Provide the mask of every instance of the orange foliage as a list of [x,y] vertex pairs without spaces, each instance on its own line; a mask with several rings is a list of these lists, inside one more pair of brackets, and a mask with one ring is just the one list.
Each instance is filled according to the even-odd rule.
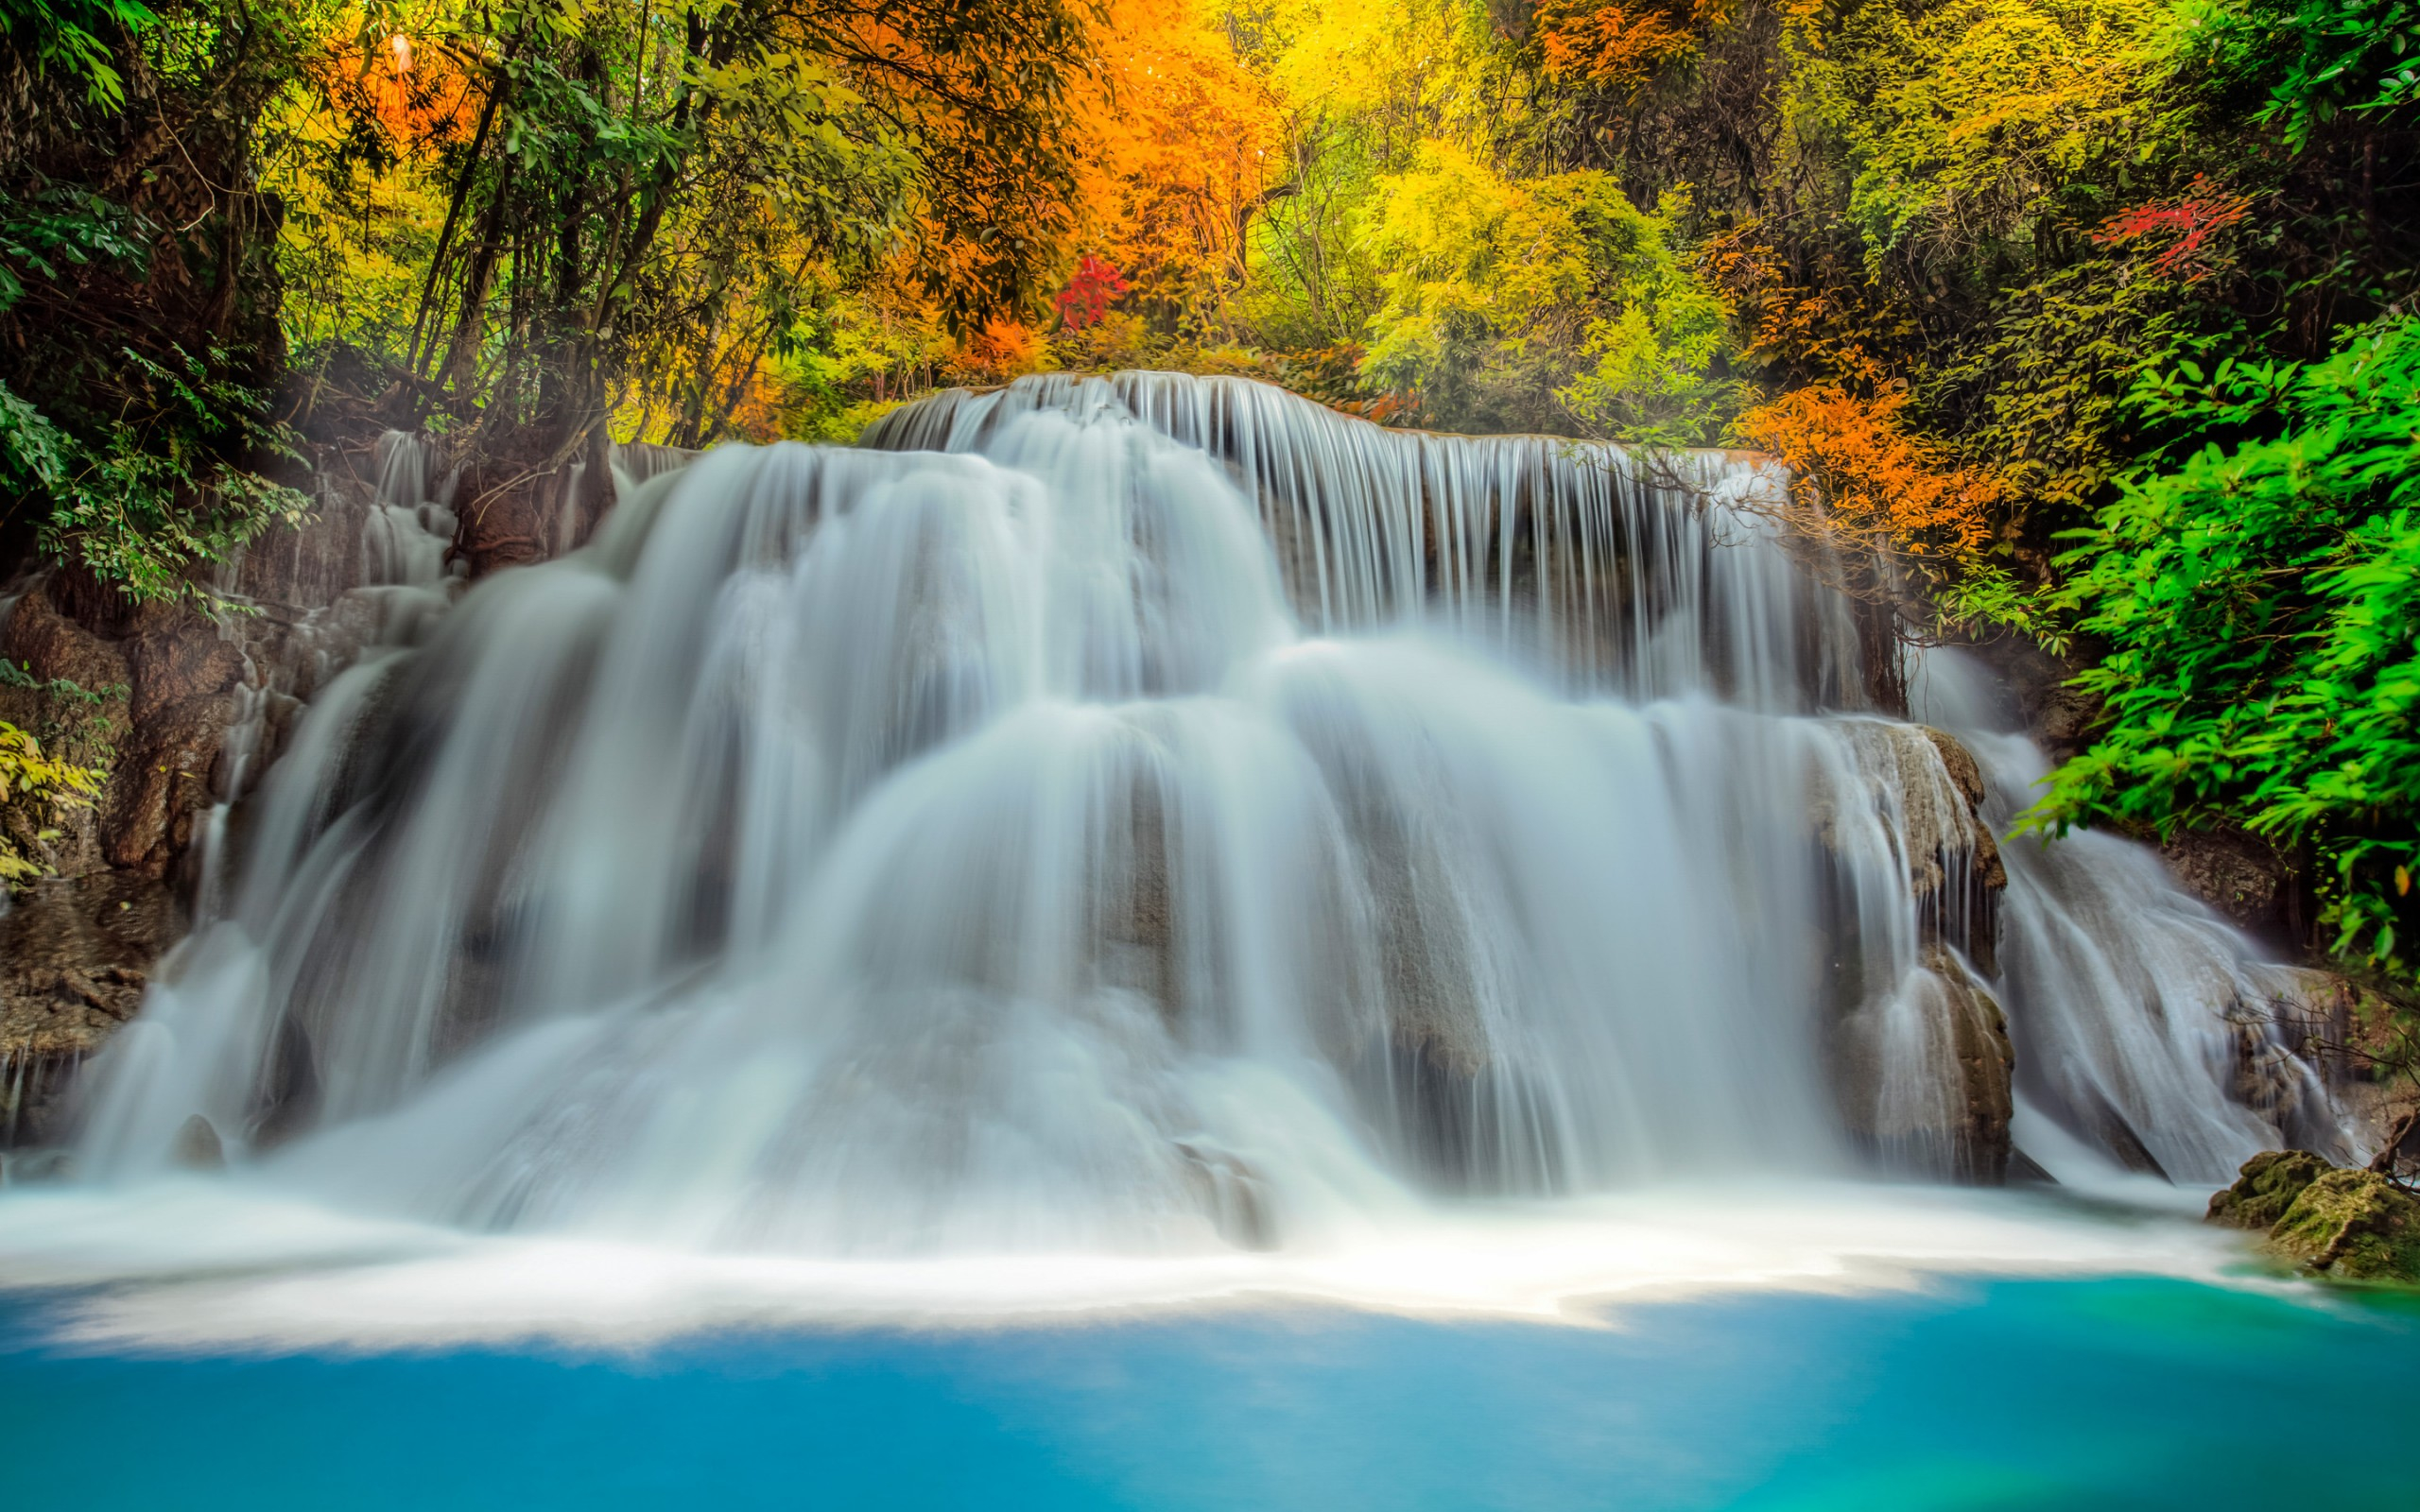
[[1085,249],[1124,271],[1145,297],[1178,301],[1204,277],[1223,281],[1241,276],[1247,225],[1284,171],[1277,103],[1266,85],[1239,64],[1225,35],[1206,23],[1190,0],[1110,0],[1098,43],[1107,70],[1080,111],[1082,127],[1098,146],[1085,181]]
[[1592,3],[1588,0],[1544,0],[1538,10],[1538,36],[1547,72],[1556,78],[1630,92],[1642,88],[1668,66],[1698,56],[1701,33],[1727,20],[1730,0],[1668,0],[1663,4]]
[[440,48],[416,48],[406,33],[396,31],[375,43],[342,36],[331,39],[311,70],[317,83],[339,107],[357,119],[373,119],[389,140],[420,149],[457,136],[467,130],[471,88],[462,69]]
[[1856,387],[1880,392],[1891,381],[1885,364],[1870,351],[1865,336],[1875,318],[1835,292],[1793,283],[1777,251],[1761,237],[1762,224],[1754,220],[1708,246],[1703,260],[1706,276],[1748,326],[1747,354],[1824,373]]
[[959,353],[950,362],[953,376],[977,383],[999,383],[1036,369],[1042,352],[1043,337],[1031,328],[1014,320],[994,319],[961,337]]
[[1824,383],[1788,392],[1741,417],[1740,429],[1751,444],[1774,455],[1790,468],[1793,478],[1787,512],[1789,523],[1820,539],[1910,559],[1920,572],[1938,576],[1940,569],[1973,558],[1991,541],[1991,514],[2005,499],[2006,485],[1995,474],[1953,464],[1938,446],[1907,431],[1898,416],[1907,396],[1895,387],[1872,400]]

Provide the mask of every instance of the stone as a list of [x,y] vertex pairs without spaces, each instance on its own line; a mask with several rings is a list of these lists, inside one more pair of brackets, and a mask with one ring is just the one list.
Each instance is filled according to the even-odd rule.
[[239,644],[222,636],[216,626],[188,609],[147,616],[143,631],[132,643],[128,660],[132,675],[132,717],[138,728],[153,725],[176,708],[231,691],[243,677],[245,657]]
[[1828,851],[1840,851],[1841,821],[1887,792],[1893,799],[1880,806],[1885,822],[1893,826],[1927,936],[1962,951],[1984,975],[1996,974],[1998,902],[2008,883],[2005,866],[1990,824],[1981,816],[1985,790],[1979,763],[1954,737],[1926,727],[1880,721],[1862,721],[1845,725],[1862,791],[1834,792],[1835,782],[1819,774],[1808,794],[1808,814],[1815,837]]
[[23,594],[0,630],[0,654],[36,680],[66,679],[93,693],[130,687],[131,676],[127,660],[115,645],[60,613],[45,584]]
[[2327,1161],[2305,1150],[2264,1151],[2244,1163],[2234,1185],[2212,1195],[2205,1215],[2208,1222],[2247,1229],[2266,1230],[2276,1225],[2308,1185],[2331,1169]]
[[2374,1171],[2331,1169],[2307,1184],[2270,1232],[2271,1246],[2311,1271],[2344,1280],[2385,1280],[2420,1284],[2420,1199]]
[[1941,730],[1921,725],[1918,729],[1940,755],[1945,768],[1965,804],[1963,833],[1972,852],[1971,872],[1982,886],[1996,890],[2007,886],[2007,875],[1996,838],[1989,824],[1981,817],[1986,790],[1978,760],[1953,737]]
[[[1890,1001],[1862,1003],[1835,1022],[1831,1041],[1834,1079],[1843,1121],[1852,1140],[1886,1165],[1984,1186],[2005,1184],[2011,1161],[2014,1057],[2001,1005],[1953,953],[1936,946],[1927,948],[1921,971]],[[1927,1065],[1894,1065],[1890,1017],[1911,1008],[1927,1017]]]
[[172,1149],[172,1158],[176,1164],[198,1170],[213,1170],[222,1168],[225,1163],[224,1146],[216,1129],[206,1117],[198,1113],[190,1116],[178,1131]]
[[2170,873],[2184,888],[2246,930],[2283,941],[2300,933],[2294,868],[2271,844],[2238,826],[2178,832],[2163,841],[2159,850]]
[[172,890],[158,879],[104,870],[85,878],[47,881],[27,889],[0,919],[0,1144],[37,1144],[59,1134],[60,1096],[78,1065],[103,1045],[140,1007],[154,962],[184,928]]
[[236,707],[232,694],[223,692],[166,707],[136,730],[112,779],[100,808],[103,853],[111,866],[162,878],[190,842],[198,816],[212,803],[211,774]]

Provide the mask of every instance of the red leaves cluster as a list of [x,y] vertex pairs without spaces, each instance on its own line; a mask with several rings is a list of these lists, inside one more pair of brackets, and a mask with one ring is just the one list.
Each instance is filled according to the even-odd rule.
[[1071,331],[1081,331],[1102,319],[1114,301],[1129,291],[1130,285],[1117,267],[1098,256],[1084,254],[1067,287],[1056,297],[1057,307],[1064,326]]
[[2204,258],[2210,240],[2218,232],[2246,220],[2252,197],[2233,193],[2203,175],[2197,175],[2186,193],[2172,199],[2150,203],[2109,217],[2094,234],[2096,244],[2105,247],[2122,246],[2154,236],[2173,235],[2175,240],[2150,261],[2150,269],[2160,276],[2181,276],[2186,283],[2197,282],[2213,271]]

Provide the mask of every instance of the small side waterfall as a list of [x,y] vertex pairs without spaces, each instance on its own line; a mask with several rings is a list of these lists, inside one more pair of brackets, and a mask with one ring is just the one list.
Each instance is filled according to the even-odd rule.
[[[2113,835],[2079,831],[2054,842],[2028,835],[2002,845],[2009,878],[2000,956],[2015,1049],[2020,1117],[2036,1125],[2028,1152],[2057,1175],[2071,1175],[2078,1147],[2131,1169],[2198,1186],[2225,1185],[2249,1156],[2282,1143],[2352,1160],[2350,1134],[2318,1074],[2289,1044],[2299,985],[2293,971],[2266,960],[2244,936],[2176,885],[2152,849]],[[1983,813],[2004,833],[2037,795],[2050,765],[1993,698],[1989,675],[1957,651],[1929,651],[1914,689],[1917,713],[1955,730],[1979,760],[1989,790]]]
[[[91,1078],[81,1159],[104,1179],[159,1169],[197,1116],[261,1179],[352,1207],[466,1226],[818,1254],[1286,1245],[1447,1194],[1567,1194],[1670,1178],[1777,1172],[1996,1176],[2012,1105],[1994,947],[2027,1011],[2050,987],[2029,913],[1993,928],[1996,861],[1956,744],[1867,710],[1847,608],[1802,579],[1742,499],[1772,481],[1757,460],[1705,455],[1655,465],[1602,447],[1393,434],[1251,383],[1136,374],[943,396],[894,414],[860,450],[726,447],[634,488],[579,553],[487,580],[419,635],[330,680],[262,788],[229,905],[184,950]],[[2249,1128],[2214,1085],[2197,1116]],[[2128,1046],[2074,1040],[2098,1074]]]
[[[462,571],[446,555],[455,534],[452,477],[432,480],[433,452],[424,438],[389,430],[373,445],[372,486],[360,516],[356,584],[303,613],[287,627],[278,657],[267,662],[246,651],[233,713],[214,773],[213,804],[196,846],[201,874],[194,902],[198,919],[214,920],[228,909],[226,868],[229,825],[236,803],[253,791],[273,737],[332,676],[357,661],[412,644],[424,626],[441,614],[462,585]],[[240,557],[228,564],[218,593],[237,601],[243,563]],[[222,619],[221,635],[243,644]]]

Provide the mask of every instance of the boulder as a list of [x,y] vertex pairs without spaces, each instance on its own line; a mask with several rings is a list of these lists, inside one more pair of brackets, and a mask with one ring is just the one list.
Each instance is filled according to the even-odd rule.
[[2420,1198],[2377,1171],[2335,1168],[2306,1151],[2275,1151],[2259,1154],[2244,1164],[2235,1184],[2211,1198],[2208,1221],[2265,1232],[2268,1247],[2309,1272],[2336,1279],[2420,1284]]
[[216,1170],[226,1164],[223,1143],[216,1129],[206,1117],[198,1113],[189,1117],[178,1133],[172,1151],[172,1158],[179,1164],[197,1170]]
[[2381,1175],[2366,1170],[2330,1170],[2308,1184],[2269,1233],[2272,1246],[2311,1270],[2342,1279],[2420,1283],[2420,1200]]
[[2012,1150],[2014,1055],[2003,1011],[1996,999],[1950,951],[1928,947],[1922,968],[1887,999],[1865,1002],[1837,1021],[1832,1038],[1834,1077],[1843,1119],[1851,1139],[1889,1167],[1978,1184],[2000,1185],[2007,1179]]
[[2259,1153],[2242,1165],[2237,1182],[2211,1197],[2206,1212],[2206,1221],[2240,1228],[2265,1230],[2276,1225],[2307,1186],[2332,1168],[2325,1160],[2304,1150],[2284,1150]]
[[1853,721],[1841,726],[1853,753],[1857,779],[1848,791],[1833,791],[1841,783],[1819,771],[1808,794],[1808,812],[1815,838],[1826,851],[1839,856],[1844,846],[1843,821],[1855,823],[1868,808],[1894,835],[1927,937],[1963,952],[1985,975],[1996,973],[1998,901],[2009,880],[1996,837],[1982,812],[1985,789],[1979,763],[1954,737],[1926,727],[1884,721]]
[[[1824,936],[1829,947],[1829,1048],[1838,1103],[1852,1139],[1885,1165],[1917,1174],[1995,1185],[2005,1181],[2011,1154],[2014,1057],[2003,1011],[1985,983],[1996,969],[1997,904],[2008,877],[1995,836],[1981,811],[1986,790],[1979,763],[1958,741],[1940,731],[1910,724],[1860,720],[1842,724],[1855,763],[1855,786],[1821,774],[1809,799],[1814,838],[1839,869]],[[1854,845],[1872,846],[1858,836],[1868,814],[1891,830],[1917,914],[1917,958],[1907,961],[1902,942],[1866,939],[1846,868]]]
[[1952,821],[1959,834],[1943,834],[1939,843],[1946,847],[1962,839],[1971,853],[1970,870],[1981,886],[1996,890],[2006,888],[2008,878],[1993,830],[1981,816],[1987,789],[1977,758],[1953,737],[1940,730],[1916,727],[1939,755],[1953,786],[1963,800],[1963,812]]

